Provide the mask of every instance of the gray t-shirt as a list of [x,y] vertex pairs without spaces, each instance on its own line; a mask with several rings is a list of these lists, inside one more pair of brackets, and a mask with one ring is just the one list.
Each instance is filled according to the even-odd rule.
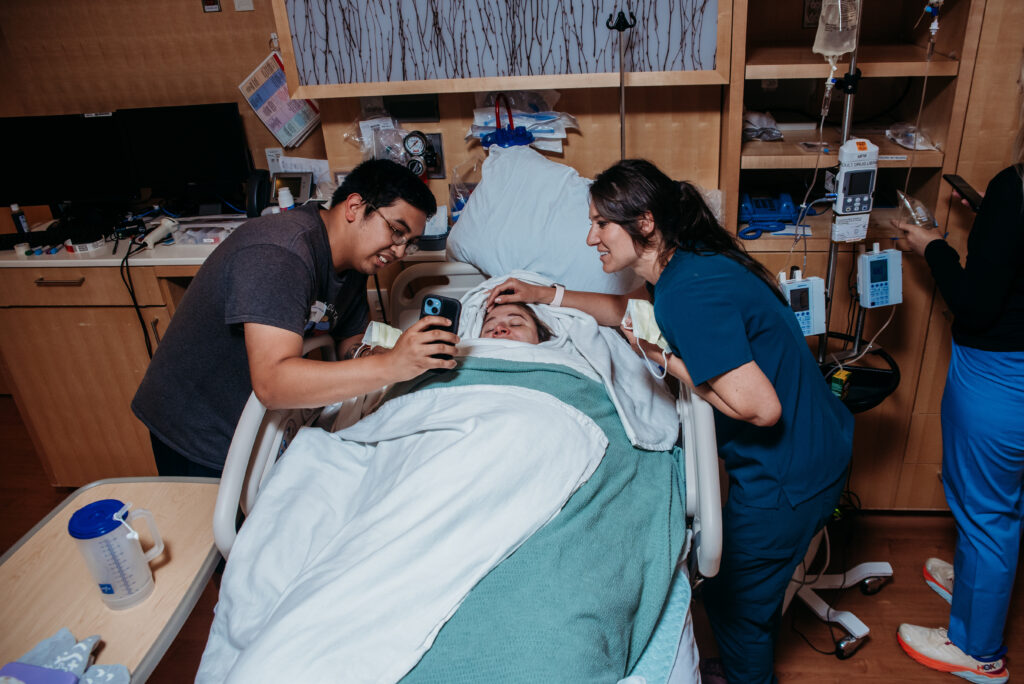
[[365,275],[354,271],[334,272],[326,228],[315,205],[252,220],[241,225],[208,257],[187,290],[153,358],[131,405],[135,415],[159,438],[188,459],[209,467],[222,468],[234,429],[252,389],[242,323],[251,322],[281,328],[306,337],[330,333],[337,341],[362,332],[369,321]]

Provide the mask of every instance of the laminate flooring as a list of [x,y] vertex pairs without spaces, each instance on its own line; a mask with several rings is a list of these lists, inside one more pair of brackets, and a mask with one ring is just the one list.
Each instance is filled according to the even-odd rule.
[[[835,573],[863,561],[889,561],[895,570],[892,581],[874,596],[864,595],[856,588],[822,594],[838,610],[850,610],[868,625],[872,633],[853,656],[845,660],[815,651],[834,651],[833,638],[828,627],[817,620],[803,604],[796,600],[785,615],[776,654],[776,669],[781,682],[824,684],[860,684],[954,682],[949,676],[929,670],[910,660],[898,646],[895,635],[899,622],[938,626],[946,624],[949,606],[925,585],[921,575],[922,562],[931,555],[952,559],[956,533],[950,516],[942,514],[896,514],[864,513],[848,516],[847,523],[834,533],[832,543],[832,568]],[[11,396],[0,395],[0,497],[0,551],[5,551],[73,490],[50,487]],[[193,681],[211,624],[220,575],[214,575],[190,617],[148,682],[155,684]],[[1014,657],[1024,652],[1024,571],[1020,571],[1007,628],[1010,671],[1014,671]],[[694,609],[698,643],[703,655],[714,655],[714,647],[698,597]],[[832,631],[836,638],[843,636],[839,628]]]

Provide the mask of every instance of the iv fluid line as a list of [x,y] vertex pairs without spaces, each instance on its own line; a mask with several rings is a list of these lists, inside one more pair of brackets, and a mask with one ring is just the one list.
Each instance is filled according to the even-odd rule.
[[[909,164],[904,182],[903,193],[908,194],[909,183],[915,160],[920,132],[920,124],[927,88],[930,65],[934,51],[936,35],[939,29],[937,13],[929,28],[930,36],[926,54],[925,68],[920,99],[915,122],[913,144],[911,151]],[[897,221],[902,223],[906,209],[901,201],[898,208]]]
[[827,57],[830,68],[830,74],[826,79],[825,88],[820,115],[819,124],[817,128],[818,132],[817,150],[813,175],[800,206],[800,212],[797,219],[795,235],[789,253],[785,267],[787,271],[790,265],[789,261],[797,243],[802,237],[804,252],[802,271],[806,273],[807,263],[807,236],[801,228],[805,219],[807,212],[816,201],[808,204],[809,197],[814,187],[819,169],[823,146],[823,126],[831,105],[831,98],[835,82],[834,75],[837,69],[837,56],[832,55]]

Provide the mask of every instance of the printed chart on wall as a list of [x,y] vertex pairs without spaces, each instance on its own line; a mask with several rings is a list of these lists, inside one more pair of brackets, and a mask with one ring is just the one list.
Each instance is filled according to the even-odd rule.
[[320,122],[319,111],[311,99],[290,99],[281,56],[273,51],[239,86],[240,91],[261,120],[275,136],[283,147],[297,147]]

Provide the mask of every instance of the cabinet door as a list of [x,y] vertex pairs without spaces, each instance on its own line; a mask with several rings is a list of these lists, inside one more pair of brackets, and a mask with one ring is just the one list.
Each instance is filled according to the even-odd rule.
[[[131,307],[26,307],[0,309],[0,350],[8,367],[19,409],[51,481],[56,486],[77,486],[108,477],[157,475],[147,430],[130,410],[130,402],[149,362],[137,314]],[[162,331],[170,317],[165,307],[146,307],[143,318],[151,333]]]

